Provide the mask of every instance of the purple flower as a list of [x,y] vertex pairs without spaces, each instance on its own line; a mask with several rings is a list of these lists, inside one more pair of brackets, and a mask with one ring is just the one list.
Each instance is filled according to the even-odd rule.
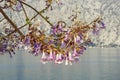
[[57,29],[55,27],[53,30],[53,34],[57,34]]
[[78,52],[78,54],[83,54],[84,50],[84,48],[81,48]]
[[82,39],[82,35],[74,35],[74,43],[80,43]]
[[48,59],[50,61],[54,60],[54,53],[51,49],[50,52]]
[[93,34],[98,35],[100,30],[98,29],[100,28],[94,28],[92,32]]
[[40,52],[40,47],[37,47],[33,49],[33,53],[36,57]]
[[54,44],[54,42],[55,41],[51,40],[50,39],[49,44]]
[[41,62],[44,64],[48,61],[47,56],[46,57],[44,50],[41,58]]
[[68,56],[68,58],[71,63],[73,60],[74,60],[71,53],[69,51]]
[[63,29],[61,25],[58,25],[58,30],[62,30]]
[[65,48],[66,47],[66,43],[62,40],[61,44],[61,48]]
[[51,34],[56,36],[57,35],[61,34],[64,30],[63,31],[63,26],[61,24],[58,24],[54,25],[51,29]]
[[6,51],[1,45],[0,50],[1,55],[2,54]]
[[38,45],[35,41],[34,43],[34,48],[37,48],[38,46]]
[[30,37],[28,36],[27,35],[24,43],[27,45],[31,44],[30,43]]
[[63,63],[62,54],[56,54],[56,58],[55,63],[59,64]]
[[72,56],[75,58],[79,58],[79,54],[77,53],[76,48],[74,48]]
[[72,65],[72,61],[70,61],[68,56],[66,56],[65,61],[65,65],[70,65],[68,64]]
[[81,42],[81,40],[80,36],[77,35],[76,38],[76,42],[79,43]]
[[16,6],[16,10],[19,11],[23,10],[22,9],[22,7],[21,3],[18,2]]
[[101,26],[100,27],[100,28],[105,29],[106,27],[104,23],[105,22],[100,21]]
[[66,33],[64,40],[67,41],[68,39],[68,35]]
[[0,46],[0,52],[3,53],[7,52],[7,48],[8,44],[4,43],[1,43]]
[[67,30],[66,34],[69,34],[71,30],[69,30],[71,29]]
[[57,29],[53,27],[50,32],[50,34],[55,35],[57,34]]
[[82,38],[83,37],[81,33],[78,34],[80,38],[81,40]]
[[68,65],[69,64],[68,57],[66,57],[65,61],[65,65]]

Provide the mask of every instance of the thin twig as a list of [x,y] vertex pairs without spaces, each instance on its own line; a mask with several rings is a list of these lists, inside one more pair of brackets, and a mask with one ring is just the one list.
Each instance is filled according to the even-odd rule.
[[27,20],[28,18],[28,17],[25,9],[22,3],[19,1],[21,5],[26,18]]
[[50,26],[53,26],[53,24],[45,17],[38,11],[30,5],[25,3],[25,2],[20,1],[20,2],[29,7],[32,9],[42,17]]

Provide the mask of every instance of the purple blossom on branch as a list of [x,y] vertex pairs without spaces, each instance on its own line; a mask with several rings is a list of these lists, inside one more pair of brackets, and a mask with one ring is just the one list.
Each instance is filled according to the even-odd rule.
[[102,21],[100,21],[100,26],[101,24],[100,28],[105,29],[106,27],[104,22]]
[[22,6],[20,2],[18,2],[16,6],[16,11],[21,11],[22,10]]

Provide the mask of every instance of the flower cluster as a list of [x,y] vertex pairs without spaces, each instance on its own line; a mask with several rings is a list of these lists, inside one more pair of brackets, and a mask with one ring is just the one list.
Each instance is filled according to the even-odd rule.
[[2,55],[6,53],[10,53],[9,54],[12,59],[12,54],[15,54],[14,50],[16,49],[17,45],[17,44],[19,41],[19,37],[15,34],[12,35],[8,38],[5,37],[5,36],[13,31],[13,29],[7,28],[4,29],[6,30],[2,33],[0,33],[0,54],[2,54]]
[[[14,50],[17,49],[17,50],[22,49],[24,49],[35,56],[41,55],[41,62],[44,64],[48,62],[52,62],[58,64],[65,63],[65,65],[69,65],[68,64],[72,65],[72,63],[78,61],[80,56],[83,54],[86,49],[87,46],[92,42],[89,36],[89,33],[94,33],[92,34],[98,35],[100,31],[100,30],[105,29],[105,25],[101,18],[98,18],[89,24],[85,24],[79,22],[81,21],[77,21],[76,18],[73,21],[74,24],[73,25],[68,27],[66,23],[63,21],[59,21],[54,25],[50,23],[51,22],[47,20],[49,19],[45,17],[35,9],[29,5],[23,2],[25,0],[5,0],[7,4],[4,6],[3,6],[4,8],[9,7],[16,11],[21,11],[23,8],[23,10],[25,14],[26,12],[23,6],[23,4],[31,8],[36,12],[47,22],[53,27],[50,28],[50,32],[51,33],[47,34],[43,31],[42,31],[38,28],[40,25],[41,24],[39,20],[32,24],[32,20],[31,22],[26,14],[26,21],[27,22],[29,26],[27,34],[22,34],[14,23],[12,23],[7,16],[8,15],[2,15],[14,26],[15,30],[9,28],[5,28],[4,34],[0,34],[0,54],[3,54],[7,52],[11,55],[9,56],[12,57],[12,53],[15,54]],[[51,3],[54,1],[56,1],[59,5],[62,4],[60,0],[46,0],[46,9],[43,9],[42,12],[51,6],[52,9]],[[19,36],[15,33],[14,32],[16,30],[18,31],[20,35]],[[2,6],[0,6],[1,12],[3,14],[5,14],[3,10],[2,9],[1,10]],[[14,34],[7,36],[8,35],[12,33],[13,31]],[[4,1],[0,1],[0,2],[0,3]],[[37,16],[33,17],[34,18]]]
[[98,24],[100,25],[99,30],[104,29],[105,27],[104,23],[100,20],[99,21],[93,22],[92,26],[88,25],[81,25],[75,24],[69,28],[67,27],[65,22],[61,21],[57,22],[52,28],[51,26],[50,35],[47,35],[41,31],[35,26],[29,27],[28,33],[26,34],[25,38],[21,39],[18,46],[19,48],[23,48],[35,56],[41,55],[41,62],[45,64],[45,63],[50,62],[52,62],[58,64],[65,63],[65,65],[69,65],[68,64],[72,65],[72,63],[78,61],[80,56],[81,56],[86,49],[86,47],[91,41],[88,35],[91,31],[92,29],[92,33],[97,28],[99,27],[95,25]]
[[103,29],[105,29],[105,25],[103,21],[97,21],[99,22],[95,22],[93,32],[93,34],[98,35],[100,30]]

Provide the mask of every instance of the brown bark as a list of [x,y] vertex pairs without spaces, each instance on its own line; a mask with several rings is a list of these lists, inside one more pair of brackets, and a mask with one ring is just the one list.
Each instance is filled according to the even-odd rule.
[[6,14],[0,6],[0,12],[4,17],[12,26],[16,31],[17,32],[22,36],[20,37],[24,37],[24,35],[17,27],[13,22]]

